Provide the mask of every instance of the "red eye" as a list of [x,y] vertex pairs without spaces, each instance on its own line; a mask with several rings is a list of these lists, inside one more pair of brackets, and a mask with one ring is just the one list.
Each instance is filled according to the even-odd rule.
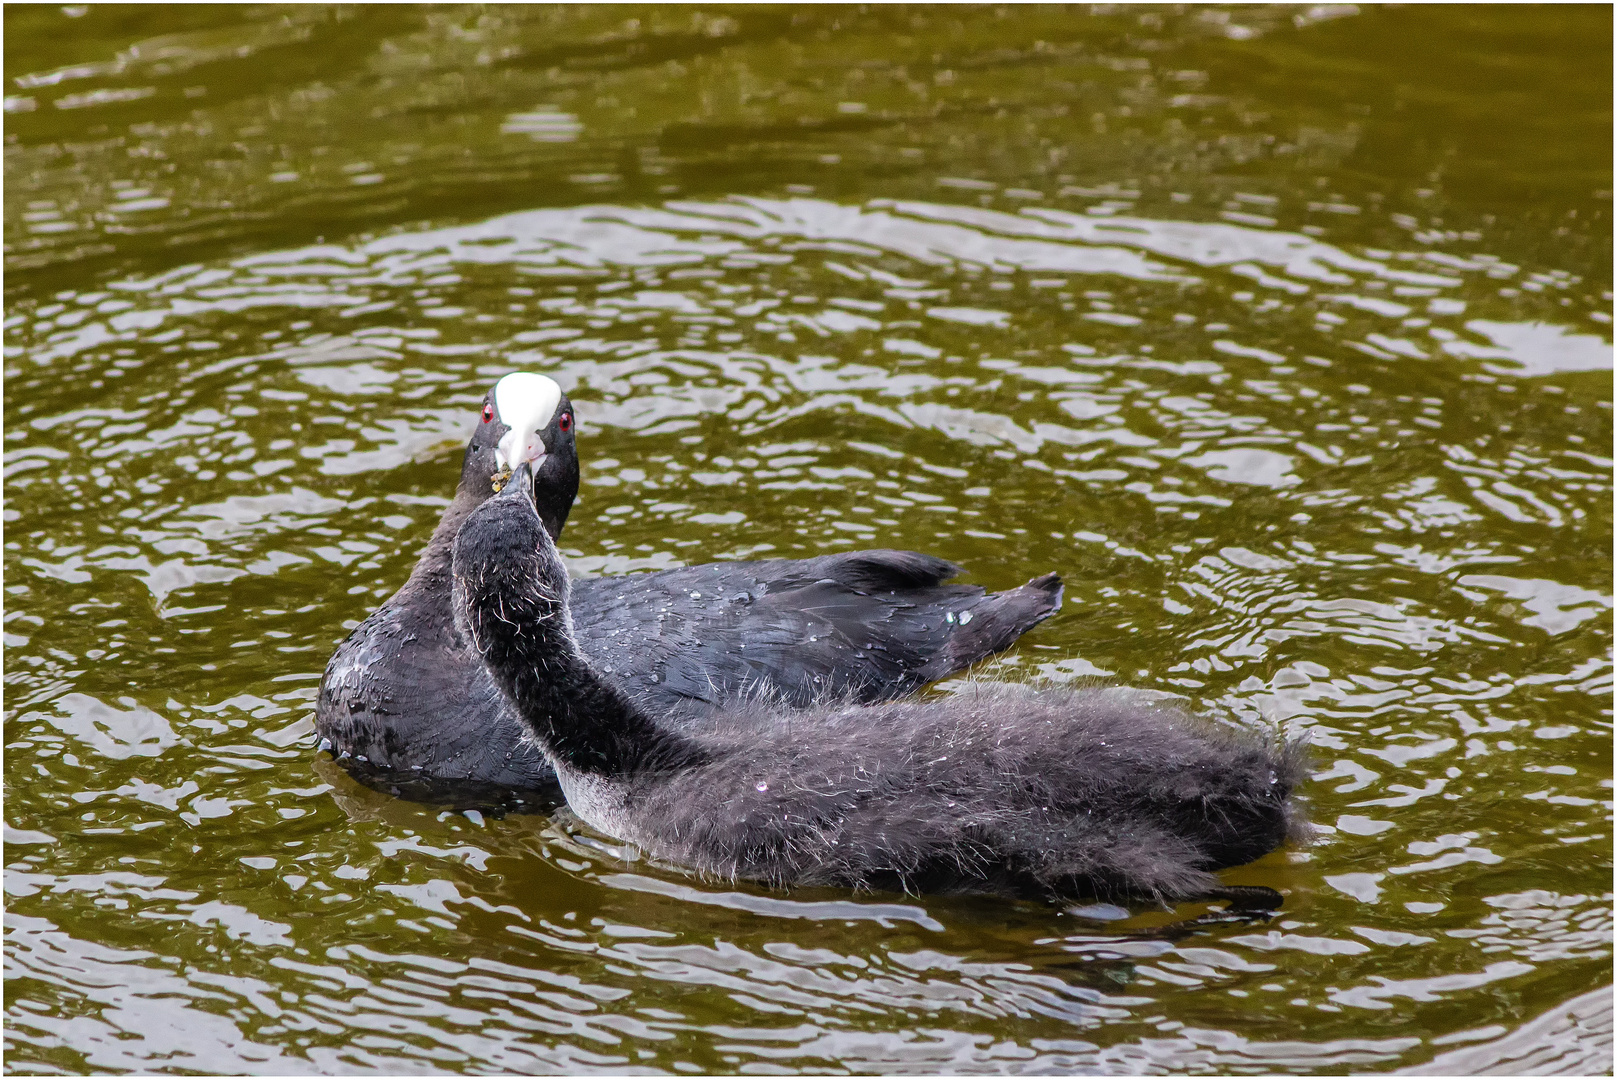
[[494,414],[494,406],[491,404],[485,404],[482,414],[482,423],[488,423],[492,421]]
[[572,429],[573,421],[572,414],[563,412],[558,420],[558,426],[560,431],[564,433],[568,432]]

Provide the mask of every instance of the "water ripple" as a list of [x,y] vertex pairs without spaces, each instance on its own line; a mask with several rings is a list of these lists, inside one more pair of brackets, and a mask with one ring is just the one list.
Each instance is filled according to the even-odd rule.
[[[600,12],[373,10],[354,25],[394,44],[364,70],[408,89],[284,92],[300,131],[339,105],[393,132],[405,94],[416,151],[309,154],[284,120],[288,156],[231,164],[241,205],[222,209],[155,179],[8,215],[9,268],[87,266],[140,233],[166,253],[19,295],[6,313],[7,1058],[18,1071],[382,1072],[959,1071],[1061,1072],[1610,1069],[1610,1028],[1588,988],[1610,982],[1610,295],[1514,233],[1474,233],[1331,189],[1158,199],[1122,179],[985,181],[953,168],[916,187],[837,187],[798,173],[826,155],[934,153],[904,94],[953,95],[1036,61],[1124,87],[1132,110],[1228,123],[1203,142],[1160,142],[1210,177],[1271,152],[1185,55],[1183,72],[1040,29],[1044,49],[991,45],[897,78],[885,60],[774,128],[747,114],[695,113],[651,149],[600,149],[625,120],[574,91],[574,78],[652,80],[730,47],[773,48],[772,13],[644,13],[562,56],[528,33]],[[1124,682],[1183,698],[1223,720],[1310,739],[1318,843],[1229,872],[1230,882],[1284,889],[1287,906],[1265,923],[1201,919],[1205,905],[1164,911],[772,890],[697,880],[556,819],[449,812],[369,792],[314,752],[310,704],[330,648],[403,581],[446,503],[476,406],[490,381],[517,366],[554,374],[577,404],[584,478],[563,553],[579,575],[875,546],[932,550],[995,589],[1056,569],[1068,583],[1065,608],[981,676]],[[153,109],[132,151],[205,138],[182,125],[211,64],[267,64],[330,29],[325,13],[294,12],[277,28],[188,30],[91,60],[55,59],[18,79],[7,126]],[[440,110],[474,92],[488,105],[475,165],[523,198],[374,216],[440,174]],[[1317,10],[1126,12],[1133,33],[1258,46],[1292,18],[1325,34],[1372,17]],[[760,160],[777,139],[794,189],[736,185],[660,192],[676,154],[720,153],[736,139]],[[226,251],[188,240],[211,228],[233,243],[298,197],[321,226]],[[1286,135],[1304,170],[1336,171],[1362,137],[1346,129]],[[1034,105],[949,119],[985,162]],[[1080,126],[1047,146],[1105,147],[1105,113],[1072,105]],[[45,184],[33,143],[8,156],[8,192]],[[516,179],[557,171],[571,196],[544,208]]]

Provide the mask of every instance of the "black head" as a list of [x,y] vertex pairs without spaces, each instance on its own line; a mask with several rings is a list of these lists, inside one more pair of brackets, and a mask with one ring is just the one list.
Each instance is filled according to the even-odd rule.
[[[534,485],[531,463],[521,462],[500,492],[484,500],[465,520],[455,538],[453,550],[453,600],[456,623],[484,655],[510,635],[513,627],[520,628],[518,636],[545,632],[547,623],[563,613],[570,587],[565,568],[537,512],[530,494]],[[547,629],[561,633],[563,619]]]
[[[575,440],[576,415],[569,398],[547,377],[526,373],[514,373],[501,379],[485,396],[477,418],[477,426],[468,442],[458,493],[479,503],[488,498],[511,471],[509,458],[530,448],[545,455],[532,472],[531,495],[541,520],[552,538],[559,538],[578,492],[580,472]],[[514,445],[527,434],[523,447]],[[513,424],[524,430],[513,435]]]

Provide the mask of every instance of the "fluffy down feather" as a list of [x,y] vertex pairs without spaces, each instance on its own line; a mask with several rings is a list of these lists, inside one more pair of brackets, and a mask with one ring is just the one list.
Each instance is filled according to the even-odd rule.
[[751,879],[777,885],[815,884],[925,892],[995,892],[1052,897],[1142,897],[1162,901],[1219,894],[1222,886],[1210,871],[1250,862],[1288,840],[1306,840],[1307,826],[1290,794],[1307,773],[1302,749],[1206,721],[1140,692],[976,684],[944,699],[789,710],[762,699],[712,715],[692,733],[704,760],[668,770],[655,763],[621,777],[627,797],[621,834],[652,853],[718,877]]

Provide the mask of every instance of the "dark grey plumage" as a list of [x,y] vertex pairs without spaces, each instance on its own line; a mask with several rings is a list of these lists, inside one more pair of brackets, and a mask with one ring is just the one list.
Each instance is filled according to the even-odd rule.
[[946,699],[796,711],[762,703],[722,711],[695,733],[708,757],[674,773],[635,777],[635,839],[663,857],[725,877],[751,878],[774,884],[820,884],[930,892],[981,891],[1065,897],[1080,895],[1177,899],[1218,893],[1222,885],[1209,871],[1251,862],[1301,831],[1289,794],[1306,773],[1296,745],[1271,746],[1130,692],[976,684]]
[[520,490],[490,500],[467,518],[454,547],[456,620],[553,763],[572,809],[591,824],[664,858],[716,876],[785,885],[809,884],[922,891],[1000,892],[1051,897],[1140,896],[1161,900],[1232,894],[1211,872],[1250,861],[1307,831],[1290,793],[1305,775],[1302,748],[1209,723],[1130,691],[977,686],[941,700],[791,707],[766,699],[732,702],[677,730],[657,724],[631,699],[600,679],[570,633],[567,572],[526,497]]
[[[1054,574],[992,596],[979,587],[943,584],[961,569],[943,560],[912,552],[878,550],[839,553],[811,559],[719,563],[577,582],[572,599],[576,641],[603,676],[653,714],[693,716],[737,694],[766,689],[797,705],[830,694],[868,702],[902,696],[1002,650],[1060,606],[1062,584]],[[366,783],[413,798],[487,807],[524,801],[550,804],[559,797],[553,772],[454,625],[450,605],[450,548],[463,522],[491,493],[495,446],[509,429],[496,417],[479,424],[468,444],[457,491],[407,583],[340,644],[325,670],[316,703],[316,730],[340,763]],[[542,434],[549,452],[535,479],[539,515],[552,536],[559,536],[579,486],[579,467],[573,431],[557,422],[573,408],[562,396],[555,421]]]

